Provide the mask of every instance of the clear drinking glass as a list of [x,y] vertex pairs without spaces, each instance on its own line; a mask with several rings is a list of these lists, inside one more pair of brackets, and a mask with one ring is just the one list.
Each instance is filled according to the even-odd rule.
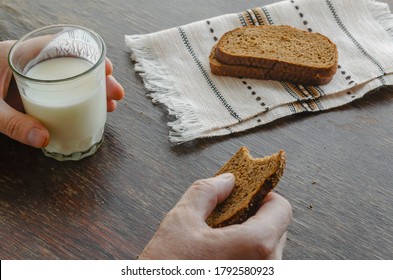
[[106,49],[104,41],[98,34],[86,28],[73,25],[53,25],[31,32],[18,40],[12,48],[9,55],[9,64],[14,74],[26,113],[34,117],[43,123],[49,131],[50,135],[49,145],[43,149],[44,155],[60,160],[79,160],[94,153],[102,142],[106,119],[106,99],[105,64]]

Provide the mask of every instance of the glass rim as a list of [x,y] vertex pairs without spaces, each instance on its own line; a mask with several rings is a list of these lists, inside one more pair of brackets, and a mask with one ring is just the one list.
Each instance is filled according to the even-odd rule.
[[[8,64],[13,73],[29,81],[39,83],[57,83],[69,81],[88,74],[97,68],[104,60],[106,56],[106,46],[104,41],[100,35],[94,31],[88,28],[82,26],[71,24],[57,24],[53,25],[50,25],[39,28],[35,30],[31,31],[20,38],[14,43],[9,52],[8,57]],[[15,50],[17,46],[27,38],[35,33],[37,33],[46,30],[57,28],[63,28],[65,27],[71,27],[76,29],[80,29],[86,31],[90,33],[97,38],[100,43],[102,50],[99,58],[96,63],[95,63],[88,69],[76,75],[70,77],[50,80],[46,79],[38,79],[29,77],[17,70],[11,60],[11,57]]]

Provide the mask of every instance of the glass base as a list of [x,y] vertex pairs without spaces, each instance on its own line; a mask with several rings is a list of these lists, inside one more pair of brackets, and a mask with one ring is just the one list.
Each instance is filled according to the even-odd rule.
[[54,152],[51,152],[47,151],[44,147],[42,150],[45,155],[45,156],[53,158],[59,161],[77,161],[94,154],[103,142],[103,137],[99,142],[90,147],[87,151],[77,152],[67,155],[62,154]]

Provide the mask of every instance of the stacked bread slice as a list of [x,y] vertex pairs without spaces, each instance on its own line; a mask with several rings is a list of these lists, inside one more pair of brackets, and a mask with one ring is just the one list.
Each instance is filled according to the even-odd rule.
[[285,81],[308,85],[321,85],[329,83],[336,72],[338,63],[338,54],[336,45],[328,38],[320,33],[308,32],[290,26],[282,25],[263,25],[259,26],[248,26],[235,29],[224,34],[212,49],[209,59],[212,74],[235,77]]

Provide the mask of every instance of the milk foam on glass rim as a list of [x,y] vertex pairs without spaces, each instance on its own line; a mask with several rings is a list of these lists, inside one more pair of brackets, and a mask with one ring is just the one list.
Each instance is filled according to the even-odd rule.
[[70,25],[56,25],[43,28],[32,32],[21,38],[11,49],[9,57],[9,64],[13,71],[22,99],[26,113],[34,117],[43,123],[49,131],[50,139],[48,146],[43,149],[45,155],[60,160],[79,160],[94,153],[102,143],[106,119],[105,45],[101,37],[91,30],[82,27]]

